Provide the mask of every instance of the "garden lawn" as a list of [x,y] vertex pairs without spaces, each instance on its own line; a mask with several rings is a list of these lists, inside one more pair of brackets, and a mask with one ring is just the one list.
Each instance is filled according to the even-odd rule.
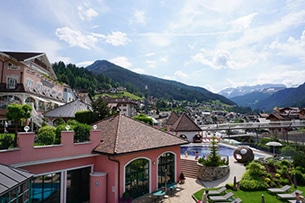
[[[238,198],[242,199],[242,203],[248,203],[261,202],[261,196],[264,195],[265,202],[267,203],[286,202],[288,201],[284,200],[281,201],[281,200],[277,198],[276,194],[271,194],[266,191],[244,191],[240,190],[236,191],[231,191],[233,190],[228,189],[227,192],[231,192],[230,191],[234,193],[234,198]],[[202,195],[205,190],[213,190],[210,188],[204,188],[200,190],[193,194],[197,201],[201,199]],[[304,196],[305,194],[305,186],[300,186],[296,189],[303,191]],[[293,186],[289,192],[286,193],[290,193],[294,191],[295,190]],[[218,189],[220,188],[216,188],[214,189]]]

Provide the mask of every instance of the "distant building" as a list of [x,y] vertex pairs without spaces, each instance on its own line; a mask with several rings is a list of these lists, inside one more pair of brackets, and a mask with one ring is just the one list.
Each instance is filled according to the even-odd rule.
[[169,117],[166,124],[168,128],[169,128],[171,133],[175,134],[176,136],[184,139],[190,142],[201,142],[202,135],[202,129],[185,113],[179,116],[178,115],[176,112],[172,112],[172,113]]
[[119,112],[119,113],[127,116],[132,117],[136,115],[136,110],[135,108],[138,104],[130,99],[131,98],[117,98],[105,97],[104,99],[108,106],[112,112]]

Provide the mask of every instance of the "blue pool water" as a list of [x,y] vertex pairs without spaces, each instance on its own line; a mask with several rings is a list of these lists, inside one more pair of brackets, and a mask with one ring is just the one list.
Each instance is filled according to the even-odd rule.
[[[198,150],[199,157],[207,156],[210,152],[210,148],[209,145],[195,145],[189,144],[191,145],[182,145],[180,151],[181,156],[184,156],[187,151],[189,157],[190,156],[195,157],[196,150],[197,152]],[[219,147],[218,154],[221,156],[233,156],[235,149],[225,146],[221,145],[217,146]]]

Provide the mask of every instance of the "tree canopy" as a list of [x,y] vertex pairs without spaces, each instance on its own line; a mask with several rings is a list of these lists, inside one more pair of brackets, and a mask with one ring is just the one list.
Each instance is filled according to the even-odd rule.
[[6,118],[9,120],[10,120],[14,121],[15,127],[14,147],[15,146],[17,146],[17,140],[18,126],[20,122],[26,120],[26,119],[31,117],[31,114],[32,108],[30,105],[26,104],[23,105],[14,103],[7,106]]

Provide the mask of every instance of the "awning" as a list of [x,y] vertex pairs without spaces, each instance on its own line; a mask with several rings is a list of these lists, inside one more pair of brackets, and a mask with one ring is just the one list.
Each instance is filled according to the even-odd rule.
[[31,95],[30,97],[34,98],[36,100],[44,102],[48,102],[46,103],[51,102],[47,100],[39,97],[33,96]]
[[66,104],[63,102],[53,101],[49,101],[56,104],[60,106]]

